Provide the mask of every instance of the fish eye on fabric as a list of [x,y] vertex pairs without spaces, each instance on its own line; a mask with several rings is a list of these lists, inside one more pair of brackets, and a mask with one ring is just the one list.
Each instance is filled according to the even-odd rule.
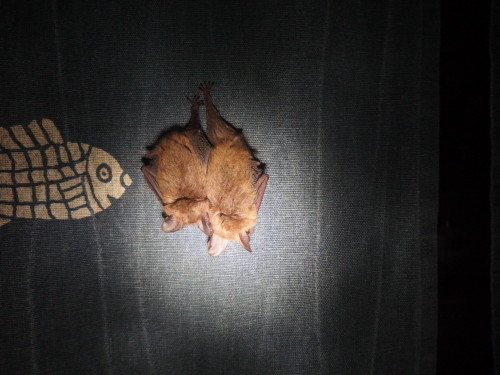
[[107,164],[106,163],[102,163],[97,167],[97,171],[96,173],[97,177],[101,182],[106,183],[110,182],[111,181],[113,176],[112,173],[111,167]]

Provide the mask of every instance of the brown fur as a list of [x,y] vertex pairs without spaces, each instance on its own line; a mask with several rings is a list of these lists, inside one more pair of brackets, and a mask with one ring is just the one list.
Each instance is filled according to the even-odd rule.
[[250,237],[256,224],[257,215],[267,183],[268,175],[263,173],[261,163],[256,159],[241,133],[223,118],[213,104],[210,92],[213,84],[207,83],[199,86],[204,95],[207,114],[207,140],[200,126],[198,109],[202,102],[197,99],[192,101],[191,119],[185,127],[172,129],[159,138],[145,157],[146,164],[142,168],[146,180],[162,203],[165,217],[162,229],[167,232],[176,231],[189,224],[197,224],[209,237],[208,253],[213,256],[220,255],[232,239],[238,241],[246,250],[250,251]]
[[[166,219],[171,221],[170,226],[163,227],[166,232],[181,229],[184,225],[199,224],[202,216],[208,211],[208,201],[206,197],[206,178],[208,154],[210,146],[200,126],[198,108],[202,101],[195,99],[192,105],[190,122],[184,128],[175,128],[162,135],[151,148],[150,152],[145,155],[145,159],[151,161],[151,165],[144,165],[146,178],[162,203]],[[175,226],[171,222],[175,220]]]
[[164,205],[163,210],[169,216],[175,216],[183,225],[196,224],[203,213],[208,211],[208,202],[206,199],[206,179],[207,167],[206,163],[197,156],[192,143],[191,138],[180,132],[178,133],[173,133],[170,137],[162,139],[155,149],[147,155],[155,159],[156,169],[156,177],[162,199]]
[[[209,241],[209,254],[218,255],[223,252],[228,243],[232,240],[236,240],[250,252],[249,236],[256,224],[257,214],[263,192],[259,193],[256,187],[256,183],[262,175],[261,164],[254,156],[240,131],[235,128],[224,119],[213,104],[210,92],[212,85],[209,83],[200,85],[200,90],[203,91],[207,115],[207,136],[213,146],[209,156],[207,172],[207,197],[210,203],[209,214],[213,234]],[[265,189],[265,184],[259,184],[260,188]],[[265,180],[267,183],[267,174]]]
[[191,137],[189,137],[181,131],[172,133],[169,137],[161,139],[159,143],[147,156],[155,160],[156,170],[156,177],[164,204],[170,204],[181,198],[187,198],[202,199],[206,197],[206,177],[207,167],[206,163],[197,156],[191,141]]
[[210,209],[209,214],[214,232],[224,238],[235,240],[239,239],[239,232],[248,231],[256,225],[257,211],[255,203],[256,193],[252,180],[251,160],[252,156],[249,150],[243,146],[238,138],[231,141],[227,141],[217,145],[212,150],[208,165],[207,196],[210,202]]

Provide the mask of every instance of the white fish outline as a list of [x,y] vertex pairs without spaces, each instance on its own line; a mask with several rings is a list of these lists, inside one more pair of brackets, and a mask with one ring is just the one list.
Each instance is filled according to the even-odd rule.
[[55,124],[48,118],[40,121],[35,120],[26,126],[17,125],[6,128],[0,127],[0,227],[17,218],[30,219],[79,219],[91,216],[109,207],[112,203],[110,198],[118,199],[132,183],[130,176],[124,172],[116,159],[104,150],[84,143],[65,142]]

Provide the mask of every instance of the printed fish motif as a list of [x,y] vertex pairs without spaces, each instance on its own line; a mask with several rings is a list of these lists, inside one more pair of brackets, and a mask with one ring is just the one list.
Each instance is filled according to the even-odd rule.
[[110,198],[118,199],[132,183],[130,176],[124,172],[116,159],[104,150],[83,143],[65,142],[52,120],[44,119],[40,121],[33,121],[27,126],[18,125],[7,128],[0,128],[0,227],[16,218],[35,219],[79,219],[91,216],[109,207],[112,203]]

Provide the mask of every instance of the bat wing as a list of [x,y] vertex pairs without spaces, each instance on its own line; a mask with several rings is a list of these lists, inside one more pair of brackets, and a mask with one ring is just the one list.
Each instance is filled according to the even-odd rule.
[[199,107],[203,105],[203,99],[202,101],[199,95],[195,95],[190,97],[188,95],[187,99],[191,104],[191,116],[189,121],[184,128],[189,129],[195,130],[197,129],[201,129],[201,127],[199,115]]
[[202,82],[199,86],[199,90],[203,92],[204,98],[204,102],[206,109],[207,135],[210,142],[214,145],[226,141],[232,141],[236,136],[240,135],[240,131],[223,118],[218,110],[213,103],[211,92],[214,82]]
[[244,249],[250,252],[252,251],[250,244],[250,238],[249,233],[243,231],[239,233],[239,237],[240,243]]
[[161,203],[164,204],[160,190],[157,180],[155,170],[154,172],[154,167],[150,165],[144,165],[140,168],[143,174],[146,181],[153,192],[154,192]]
[[200,230],[210,237],[213,235],[213,230],[209,216],[209,215],[206,211],[201,217],[200,221],[198,222],[198,226]]
[[200,129],[195,131],[195,132],[191,137],[191,141],[198,155],[205,165],[207,164],[210,152],[211,146],[208,140],[203,131]]
[[[257,192],[255,200],[255,204],[257,208],[257,213],[260,207],[269,178],[269,174],[262,174],[258,179],[255,184],[256,192]],[[241,243],[244,248],[250,251],[245,245],[244,239],[248,242],[248,247],[250,247],[249,243],[250,237],[249,239],[249,234],[253,234],[255,230],[255,227],[253,227],[247,232],[249,233],[243,232],[239,233]]]
[[255,200],[255,203],[257,207],[257,211],[259,210],[264,194],[265,190],[267,186],[267,183],[269,179],[269,175],[264,173],[258,179],[255,184],[255,186],[257,193]]
[[185,134],[189,137],[192,144],[196,150],[201,160],[206,164],[208,160],[209,151],[211,146],[201,126],[199,114],[199,107],[205,103],[201,100],[199,96],[195,94],[195,96],[187,98],[191,105],[191,116],[189,121],[184,128]]

